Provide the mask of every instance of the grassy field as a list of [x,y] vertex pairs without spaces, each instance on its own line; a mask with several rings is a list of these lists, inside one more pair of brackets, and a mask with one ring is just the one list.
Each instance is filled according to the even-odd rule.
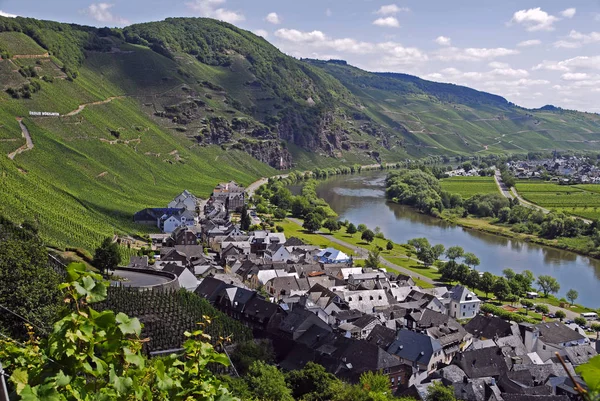
[[560,185],[556,183],[546,182],[534,182],[525,180],[521,180],[516,183],[516,188],[519,194],[525,199],[540,206],[572,215],[590,219],[600,218],[600,185],[578,185],[574,186]]
[[324,248],[333,247],[340,250],[348,255],[355,256],[355,252],[351,249],[338,244],[318,234],[310,233],[305,230],[300,226],[293,222],[286,219],[276,224],[283,227],[286,238],[295,237],[300,239],[308,244],[319,246]]
[[440,180],[442,189],[451,193],[456,193],[461,195],[464,200],[478,194],[487,194],[500,193],[493,177],[452,177]]

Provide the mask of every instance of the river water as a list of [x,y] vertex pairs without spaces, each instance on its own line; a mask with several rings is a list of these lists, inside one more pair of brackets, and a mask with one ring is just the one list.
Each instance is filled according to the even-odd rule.
[[502,269],[512,268],[516,273],[527,269],[533,272],[536,277],[543,274],[551,275],[559,281],[561,288],[557,297],[564,297],[567,291],[572,288],[579,292],[579,297],[576,302],[593,308],[600,308],[600,261],[568,252],[494,235],[466,229],[417,212],[408,207],[388,202],[385,198],[385,172],[377,171],[358,175],[338,176],[323,181],[317,188],[317,195],[326,200],[339,215],[340,220],[348,220],[356,225],[362,223],[373,229],[378,226],[386,237],[397,243],[405,243],[410,239],[418,237],[426,237],[432,245],[440,243],[447,247],[457,245],[463,247],[466,252],[472,252],[478,256],[481,262],[477,269],[502,276]]

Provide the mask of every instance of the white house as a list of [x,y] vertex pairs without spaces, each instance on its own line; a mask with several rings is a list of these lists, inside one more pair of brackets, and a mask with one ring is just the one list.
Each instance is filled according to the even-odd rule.
[[331,247],[325,249],[318,253],[316,258],[318,262],[326,264],[347,263],[351,261],[350,257],[341,251]]
[[189,291],[194,291],[198,286],[198,281],[195,275],[187,268],[174,263],[170,263],[164,266],[163,271],[174,273],[176,275],[177,275],[180,288],[184,288]]
[[176,197],[168,205],[169,208],[182,208],[191,212],[195,212],[197,204],[197,198],[187,190],[185,190]]
[[192,226],[197,224],[197,219],[195,215],[191,212],[187,210],[181,209],[177,209],[181,212],[165,214],[160,217],[158,221],[158,225],[161,230],[165,233],[171,233],[176,229],[181,226]]
[[479,299],[475,294],[463,286],[457,285],[450,290],[448,294],[450,301],[448,307],[448,314],[455,319],[467,319],[475,317],[479,313],[481,301]]
[[292,256],[288,249],[282,244],[271,244],[266,248],[264,255],[265,260],[273,262],[287,262]]

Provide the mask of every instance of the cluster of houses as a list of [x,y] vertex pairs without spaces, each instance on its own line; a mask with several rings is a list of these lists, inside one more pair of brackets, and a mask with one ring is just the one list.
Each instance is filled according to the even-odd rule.
[[177,196],[168,204],[166,208],[146,208],[134,214],[134,222],[141,224],[151,225],[155,225],[164,233],[172,233],[177,227],[188,227],[197,225],[199,221],[199,216],[198,209],[201,201],[188,191],[185,190]]
[[580,157],[576,156],[562,157],[556,155],[550,159],[519,161],[512,161],[507,163],[507,167],[513,174],[516,178],[540,178],[543,171],[546,172],[552,176],[551,180],[567,183],[585,183],[596,184],[600,183],[600,169],[594,160],[588,157]]
[[[598,354],[579,327],[556,322],[536,324],[514,323],[480,313],[481,302],[473,292],[462,286],[424,289],[415,284],[410,276],[355,266],[353,258],[334,248],[321,249],[304,243],[297,238],[267,231],[244,232],[228,218],[231,211],[238,208],[238,189],[222,184],[214,197],[205,206],[203,218],[194,227],[181,225],[168,234],[153,236],[153,248],[159,253],[153,266],[148,266],[147,258],[132,258],[131,267],[150,268],[172,272],[178,277],[180,287],[196,293],[226,314],[253,329],[254,337],[271,339],[279,368],[289,370],[300,369],[310,361],[323,365],[328,372],[355,383],[365,371],[381,372],[387,376],[395,393],[425,400],[428,386],[438,381],[453,388],[457,398],[470,401],[570,400],[577,398],[571,378],[584,385],[573,369]],[[566,370],[556,357],[557,352],[566,362]],[[210,215],[223,206],[226,214]]]

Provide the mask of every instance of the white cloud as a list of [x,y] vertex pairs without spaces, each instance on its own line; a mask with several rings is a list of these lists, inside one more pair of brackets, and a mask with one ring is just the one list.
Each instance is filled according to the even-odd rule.
[[535,39],[531,39],[533,40],[526,40],[518,43],[517,46],[520,47],[528,47],[540,45],[542,43],[541,40]]
[[571,30],[566,40],[561,40],[554,42],[553,46],[556,48],[568,48],[572,49],[581,47],[588,44],[600,42],[600,32],[591,32],[587,34],[582,33],[574,30]]
[[585,80],[591,77],[586,73],[566,73],[561,76],[564,80],[572,81],[576,81]]
[[576,8],[568,8],[560,12],[560,14],[564,17],[567,18],[572,18],[575,16],[576,12]]
[[253,31],[253,33],[264,38],[267,38],[269,35],[267,31],[263,29],[257,29]]
[[13,18],[17,17],[17,15],[4,12],[5,11],[0,10],[0,16],[4,17]]
[[325,15],[328,17],[332,16],[332,14],[333,14],[331,9],[329,8],[328,7],[325,11]]
[[489,68],[490,67],[496,69],[505,68],[503,69],[510,68],[510,66],[508,63],[504,63],[495,61],[488,63]]
[[283,28],[276,31],[275,34],[276,36],[285,40],[297,43],[318,42],[322,42],[326,40],[325,34],[322,32],[317,30],[309,32],[305,32],[293,29],[287,29]]
[[400,27],[400,25],[398,19],[390,16],[391,17],[385,17],[379,18],[373,21],[373,24],[378,26],[387,27],[391,27],[396,28]]
[[511,55],[519,54],[518,50],[503,48],[466,48],[448,47],[434,52],[434,57],[443,61],[474,61],[490,59]]
[[541,63],[533,67],[533,70],[539,70],[541,69],[555,71],[560,71],[569,72],[576,69],[595,69],[600,70],[600,56],[580,56],[558,62],[554,61],[549,61],[545,60]]
[[114,4],[104,3],[93,3],[87,8],[86,13],[92,18],[99,22],[108,24],[123,25],[128,25],[129,21],[128,20],[118,16],[111,13],[110,9],[114,6]]
[[282,44],[281,48],[299,57],[306,56],[316,53],[319,54],[334,52],[344,57],[343,53],[348,53],[356,55],[377,55],[376,64],[371,66],[372,69],[383,70],[399,66],[414,65],[428,60],[428,56],[418,48],[410,47],[404,47],[399,43],[390,41],[384,42],[365,42],[350,38],[332,38],[319,31],[304,32],[299,30],[282,28],[275,31],[275,36],[287,42]]
[[271,23],[274,24],[280,24],[281,22],[281,20],[278,14],[274,12],[270,12],[265,18],[266,21]]
[[438,36],[435,40],[436,43],[441,46],[450,46],[451,44],[451,39],[448,37],[442,36]]
[[539,7],[526,10],[520,10],[514,13],[510,23],[513,23],[522,25],[529,31],[554,30],[554,23],[559,20],[559,18],[551,15],[544,11]]
[[380,7],[375,13],[381,15],[394,15],[400,12],[406,12],[410,11],[410,9],[405,7],[400,7],[395,4],[391,4],[389,5],[385,5]]
[[186,6],[193,12],[202,17],[212,18],[231,23],[236,23],[245,20],[245,16],[241,13],[220,7],[218,7],[226,2],[226,0],[195,0],[195,1],[186,3]]

